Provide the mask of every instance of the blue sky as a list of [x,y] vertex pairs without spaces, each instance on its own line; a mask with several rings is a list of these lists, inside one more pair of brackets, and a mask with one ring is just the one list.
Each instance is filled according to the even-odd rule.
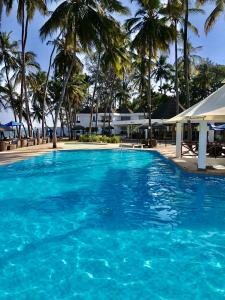
[[[190,33],[190,39],[194,47],[201,46],[203,47],[198,54],[205,58],[208,58],[214,62],[222,64],[225,64],[225,20],[224,15],[219,18],[215,26],[211,32],[206,36],[204,32],[204,23],[211,10],[212,12],[213,6],[208,4],[205,8],[205,15],[196,15],[191,17],[193,23],[199,30],[200,36],[199,38]],[[43,69],[47,69],[51,47],[52,46],[46,46],[46,42],[42,42],[39,36],[39,30],[42,25],[47,18],[45,19],[37,13],[34,18],[30,25],[29,36],[28,34],[27,50],[31,50],[37,54],[37,59]],[[20,40],[21,28],[17,22],[16,15],[16,7],[14,7],[10,15],[7,18],[4,14],[2,22],[2,30],[7,32],[12,31],[12,38],[16,40]],[[134,3],[130,4],[130,0],[122,0],[123,3],[130,8],[132,14],[137,9]],[[9,121],[9,113],[1,112],[0,122],[5,123],[3,122]],[[171,51],[170,58],[173,63],[173,51]],[[56,5],[52,5],[49,10],[53,10]],[[125,18],[119,18],[122,20]]]
[[[205,15],[198,15],[192,16],[192,21],[199,29],[200,37],[198,38],[190,34],[192,42],[194,46],[203,46],[202,50],[198,53],[203,57],[207,57],[213,61],[218,63],[225,64],[225,21],[224,16],[220,17],[213,30],[206,36],[204,32],[204,23],[206,18],[209,14],[213,7],[212,5],[205,7],[206,11]],[[30,25],[30,32],[29,30],[27,49],[34,51],[37,55],[38,60],[43,68],[46,69],[48,64],[49,55],[51,48],[50,46],[46,46],[46,42],[42,42],[39,36],[39,30],[44,21],[44,18],[38,14],[36,14],[34,19]],[[16,19],[16,7],[11,13],[9,17],[3,17],[3,31],[12,31],[12,35],[14,39],[20,39],[20,33],[21,29]],[[130,8],[131,12],[134,12],[136,8],[134,3],[131,4],[129,0],[124,0],[123,3]],[[52,10],[54,7],[49,8]]]

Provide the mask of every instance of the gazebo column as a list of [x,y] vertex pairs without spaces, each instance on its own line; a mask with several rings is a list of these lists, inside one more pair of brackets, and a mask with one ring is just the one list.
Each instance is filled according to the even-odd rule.
[[177,123],[176,126],[176,157],[179,158],[180,158],[182,153],[181,152],[182,142],[183,128],[183,124],[181,123]]
[[198,169],[206,170],[206,159],[207,141],[207,131],[208,127],[207,126],[207,122],[205,121],[201,121],[199,124],[199,141],[198,158]]
[[127,126],[127,136],[129,139],[130,135],[130,129],[128,124]]

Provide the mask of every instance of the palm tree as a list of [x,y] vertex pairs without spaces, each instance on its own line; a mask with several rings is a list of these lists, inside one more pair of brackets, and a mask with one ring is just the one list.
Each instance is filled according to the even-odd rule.
[[42,121],[44,117],[44,125],[46,121],[46,119],[45,108],[43,112],[43,104],[45,95],[45,91],[46,77],[47,77],[46,73],[40,70],[38,72],[30,74],[28,79],[27,79],[30,85],[32,92],[32,106],[33,112],[32,114],[33,118],[38,120],[38,122]]
[[[65,46],[64,51],[71,54],[72,62],[67,71],[64,77],[62,90],[55,113],[55,117],[53,131],[53,147],[57,148],[57,137],[56,133],[57,127],[57,122],[61,106],[63,102],[67,86],[75,63],[75,59],[77,51],[77,45],[80,45],[84,51],[93,46],[97,46],[99,39],[102,43],[107,45],[112,37],[111,28],[115,28],[115,22],[113,18],[109,13],[116,10],[126,11],[125,7],[122,6],[119,1],[101,1],[105,5],[101,7],[101,2],[92,0],[82,1],[76,1],[66,0],[60,4],[52,14],[48,21],[43,26],[40,32],[42,37],[44,38],[48,35],[58,30],[62,31],[65,38]],[[115,33],[114,29],[112,33]]]
[[160,82],[160,86],[159,84],[160,89],[162,89],[162,86],[163,80],[167,81],[171,79],[172,77],[173,68],[171,64],[167,62],[167,56],[163,55],[160,55],[158,59],[156,61],[155,66],[155,70],[153,71],[153,75],[154,75],[157,82]]
[[124,69],[127,64],[128,64],[129,60],[129,58],[124,38],[125,36],[121,33],[118,37],[118,38],[111,41],[108,48],[106,50],[102,55],[102,69],[108,78],[108,90],[109,92],[107,97],[108,101],[105,104],[104,114],[105,114],[104,120],[103,129],[105,129],[105,125],[106,113],[108,109],[108,128],[110,129],[112,105],[113,105],[113,99],[115,95],[115,89],[114,91],[115,84],[118,78],[122,78],[124,73]]
[[6,87],[8,91],[10,105],[13,111],[15,120],[17,120],[17,113],[15,107],[15,101],[14,94],[15,96],[14,90],[13,81],[12,83],[10,72],[14,72],[18,67],[17,56],[18,58],[18,43],[15,41],[11,41],[11,32],[9,33],[1,33],[0,37],[1,43],[0,42],[1,47],[0,58],[0,62],[3,66],[1,72],[4,73],[6,82]]
[[183,7],[182,0],[171,0],[173,1],[169,1],[164,9],[164,13],[167,14],[175,28],[175,35],[176,33],[174,46],[175,60],[175,83],[176,103],[176,114],[180,113],[179,112],[179,105],[180,107],[179,100],[179,88],[178,69],[178,47],[179,33],[178,26],[183,24]]
[[73,130],[76,126],[77,118],[77,113],[83,101],[87,95],[87,90],[89,86],[89,85],[86,79],[86,76],[82,74],[77,74],[71,78],[69,82],[67,87],[66,96],[64,102],[64,107],[67,117],[68,128],[70,128],[70,135],[72,139],[73,137]]
[[28,133],[30,137],[32,134],[32,126],[31,122],[29,105],[27,89],[26,80],[26,46],[29,27],[29,23],[33,18],[36,10],[38,10],[41,14],[46,15],[47,13],[47,8],[45,2],[45,0],[37,0],[39,1],[32,0],[28,1],[22,0],[18,0],[17,17],[19,24],[21,24],[21,66],[22,70],[21,75],[21,104],[20,108],[19,117],[20,122],[22,122],[22,112],[23,102],[25,102],[27,116],[28,118]]
[[129,19],[126,24],[128,28],[130,33],[137,33],[132,42],[132,47],[136,49],[140,54],[146,53],[148,58],[148,92],[147,97],[148,101],[149,127],[149,146],[152,147],[152,128],[151,124],[152,102],[152,84],[151,80],[152,76],[152,62],[154,57],[156,57],[157,51],[160,50],[166,51],[169,47],[169,43],[173,41],[175,37],[175,31],[173,26],[168,26],[167,19],[161,13],[162,6],[158,0],[151,1],[143,0],[139,0],[138,3],[140,7],[136,14],[134,18]]
[[[21,93],[19,99],[20,99],[18,107],[18,114],[19,120],[21,123],[24,116],[27,123],[28,133],[29,136],[33,135],[32,134],[32,129],[31,114],[29,104],[28,92],[30,85],[28,81],[29,77],[30,79],[30,74],[39,70],[41,66],[37,63],[36,58],[36,54],[31,51],[27,51],[24,55],[24,60],[23,58],[23,54],[19,51],[18,54],[17,61],[18,67],[14,72],[12,79],[14,81],[16,88],[19,84],[21,88],[21,83],[24,78],[23,69],[23,65],[25,62],[25,68],[26,72],[25,75],[26,87],[27,99],[27,103],[21,99]],[[24,104],[25,106],[25,115],[24,112]],[[21,136],[21,132],[19,132],[19,136]]]

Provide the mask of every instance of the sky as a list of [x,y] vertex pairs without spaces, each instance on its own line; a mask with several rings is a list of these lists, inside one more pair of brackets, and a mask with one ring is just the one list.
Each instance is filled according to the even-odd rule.
[[[189,33],[190,39],[194,47],[202,46],[202,48],[197,54],[203,57],[207,58],[216,63],[225,64],[225,19],[223,15],[219,18],[212,31],[206,36],[204,32],[204,24],[207,17],[213,8],[212,4],[204,7],[205,11],[205,15],[197,15],[191,16],[191,21],[199,30],[200,37],[196,37],[191,33]],[[46,70],[48,66],[49,57],[51,49],[51,46],[47,46],[46,44],[48,40],[42,42],[39,36],[39,30],[47,18],[40,15],[41,14],[36,13],[34,18],[30,24],[28,38],[27,46],[27,50],[30,50],[36,53],[37,57],[37,61],[41,64],[42,69]],[[9,16],[3,15],[2,26],[2,31],[12,32],[12,38],[16,40],[20,40],[21,28],[17,21],[16,16],[16,6],[15,6]],[[130,8],[131,16],[134,14],[137,8],[135,2],[130,3],[130,0],[122,0],[123,4]],[[9,120],[9,115],[4,113],[0,112],[0,121],[3,123]],[[52,4],[49,10],[53,11],[57,4]],[[170,57],[171,62],[173,62],[173,50],[171,50]],[[122,21],[128,17],[123,18],[119,17],[120,21]]]

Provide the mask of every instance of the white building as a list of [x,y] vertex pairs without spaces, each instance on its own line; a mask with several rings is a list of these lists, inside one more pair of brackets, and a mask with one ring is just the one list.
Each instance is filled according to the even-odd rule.
[[[145,124],[147,129],[148,127],[149,120],[144,112],[133,112],[127,108],[123,107],[115,111],[107,112],[106,115],[103,111],[99,111],[97,115],[98,119],[96,123],[96,113],[93,113],[92,120],[92,128],[98,128],[98,133],[102,135],[105,125],[105,130],[109,130],[109,123],[110,125],[110,130],[112,134],[125,136],[130,137],[130,133],[134,130]],[[175,115],[175,101],[170,101],[162,104],[153,112],[152,117],[152,124],[162,124]],[[79,131],[79,127],[83,127],[85,129],[89,128],[90,118],[90,109],[86,108],[76,115],[76,126]],[[110,122],[108,121],[110,117]]]

